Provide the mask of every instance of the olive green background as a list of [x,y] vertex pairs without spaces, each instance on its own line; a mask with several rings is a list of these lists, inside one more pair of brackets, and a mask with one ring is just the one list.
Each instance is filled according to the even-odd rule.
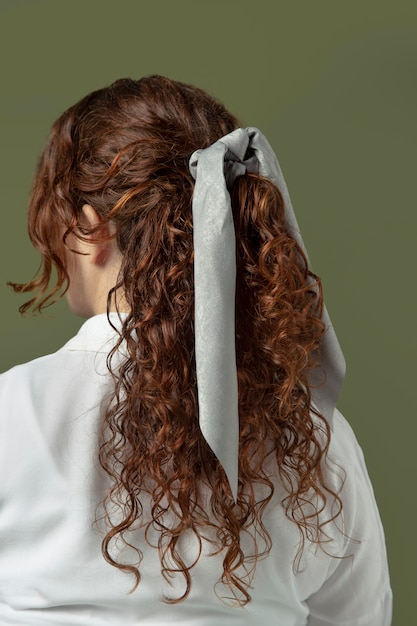
[[265,1],[227,0],[105,1],[0,0],[1,117],[1,164],[0,289],[2,309],[0,370],[58,348],[82,323],[68,312],[63,301],[42,318],[21,319],[16,309],[23,300],[5,287],[5,280],[26,281],[38,267],[39,257],[30,247],[25,228],[25,209],[36,159],[51,123],[66,108],[86,93],[120,77],[159,73],[204,87],[220,99],[247,125],[260,126],[275,148],[285,175],[314,271],[322,277],[327,305],[347,359],[348,373],[340,406],[354,428],[363,447],[385,527],[395,599],[394,626],[409,626],[415,618],[416,504],[416,395],[415,391],[416,315],[415,251],[416,247],[416,126],[417,4],[412,1]]

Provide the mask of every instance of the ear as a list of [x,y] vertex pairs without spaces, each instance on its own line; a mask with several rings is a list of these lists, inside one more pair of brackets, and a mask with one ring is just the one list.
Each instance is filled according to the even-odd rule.
[[[91,263],[102,266],[106,264],[110,254],[110,228],[107,223],[103,224],[103,219],[95,209],[90,204],[84,204],[81,210],[80,228],[86,227],[87,232],[97,228],[94,233],[88,234],[81,233],[85,239],[79,241],[79,247],[81,251],[87,254]],[[102,237],[103,241],[96,240]]]
[[98,213],[92,206],[88,204],[84,204],[82,207],[81,212],[80,224],[81,228],[84,227],[88,229],[92,229],[98,226],[102,223],[102,218]]

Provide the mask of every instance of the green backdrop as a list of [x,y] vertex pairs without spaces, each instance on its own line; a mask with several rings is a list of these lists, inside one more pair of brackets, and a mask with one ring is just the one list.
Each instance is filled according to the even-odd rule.
[[164,1],[50,0],[0,0],[1,115],[1,202],[2,206],[0,282],[2,309],[0,370],[56,349],[82,324],[60,303],[42,318],[21,319],[16,309],[23,300],[6,289],[5,280],[23,281],[34,275],[39,258],[31,248],[25,231],[25,208],[36,158],[51,122],[66,108],[83,95],[120,77],[159,73],[206,88],[233,110],[246,125],[256,125],[264,131],[279,156],[314,270],[323,278],[326,302],[347,359],[348,374],[340,406],[354,428],[363,447],[385,527],[395,599],[394,626],[410,626],[414,618],[416,503],[415,477],[416,403],[414,389],[416,341],[415,218],[417,7],[415,1],[327,1],[168,0]]

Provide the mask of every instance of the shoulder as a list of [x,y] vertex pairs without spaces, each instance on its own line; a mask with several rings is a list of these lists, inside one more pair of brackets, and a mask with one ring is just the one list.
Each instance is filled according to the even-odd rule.
[[98,401],[104,386],[108,381],[107,355],[114,345],[117,334],[109,325],[105,316],[99,316],[85,322],[78,333],[61,348],[55,352],[16,366],[0,375],[0,430],[3,435],[32,424],[57,423],[71,417],[75,410],[81,412]]
[[29,432],[34,424],[43,422],[46,416],[57,410],[80,386],[80,376],[84,367],[79,357],[80,353],[71,353],[60,350],[54,353],[40,357],[14,367],[0,375],[0,431],[4,442],[10,440],[13,435],[25,430]]
[[355,465],[362,468],[366,466],[362,449],[352,428],[349,423],[339,410],[335,408],[333,419],[332,429],[330,442],[329,453],[336,461],[339,460],[344,463],[348,460],[351,466],[353,461]]
[[351,426],[341,413],[336,408],[333,419],[333,428],[331,436],[328,457],[328,464],[331,474],[336,475],[342,486],[340,493],[344,510],[344,516],[349,535],[349,529],[356,528],[357,532],[359,527],[367,535],[371,528],[380,527],[379,515],[372,485],[370,480],[366,463],[362,449]]
[[[110,325],[106,313],[89,319],[83,323],[77,334],[64,344],[60,349],[55,352],[15,366],[7,371],[0,374],[0,393],[11,387],[15,388],[33,381],[40,383],[47,377],[54,379],[75,372],[70,368],[76,368],[84,362],[88,362],[91,368],[92,359],[96,364],[104,360],[117,341],[118,335],[114,327]],[[116,315],[111,314],[111,322],[116,325],[120,324]]]
[[19,364],[0,374],[0,395],[5,393],[12,388],[17,396],[17,394],[22,385],[26,384],[34,377],[47,367],[48,367],[51,361],[53,361],[56,353],[45,355],[32,360],[25,363]]

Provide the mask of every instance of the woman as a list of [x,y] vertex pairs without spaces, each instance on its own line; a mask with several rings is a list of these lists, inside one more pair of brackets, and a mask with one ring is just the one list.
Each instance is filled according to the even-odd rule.
[[391,600],[383,532],[361,452],[350,428],[335,407],[344,371],[344,360],[323,304],[319,279],[310,271],[284,181],[270,145],[256,128],[244,129],[222,105],[199,89],[156,75],[136,81],[125,79],[89,95],[69,109],[56,121],[39,160],[29,207],[29,233],[44,262],[39,276],[26,285],[12,285],[17,292],[38,292],[22,309],[41,310],[65,293],[72,311],[88,319],[75,337],[58,352],[10,370],[0,378],[2,468],[0,623],[5,624],[191,624],[195,625],[264,623],[285,626],[385,626],[390,624]]

